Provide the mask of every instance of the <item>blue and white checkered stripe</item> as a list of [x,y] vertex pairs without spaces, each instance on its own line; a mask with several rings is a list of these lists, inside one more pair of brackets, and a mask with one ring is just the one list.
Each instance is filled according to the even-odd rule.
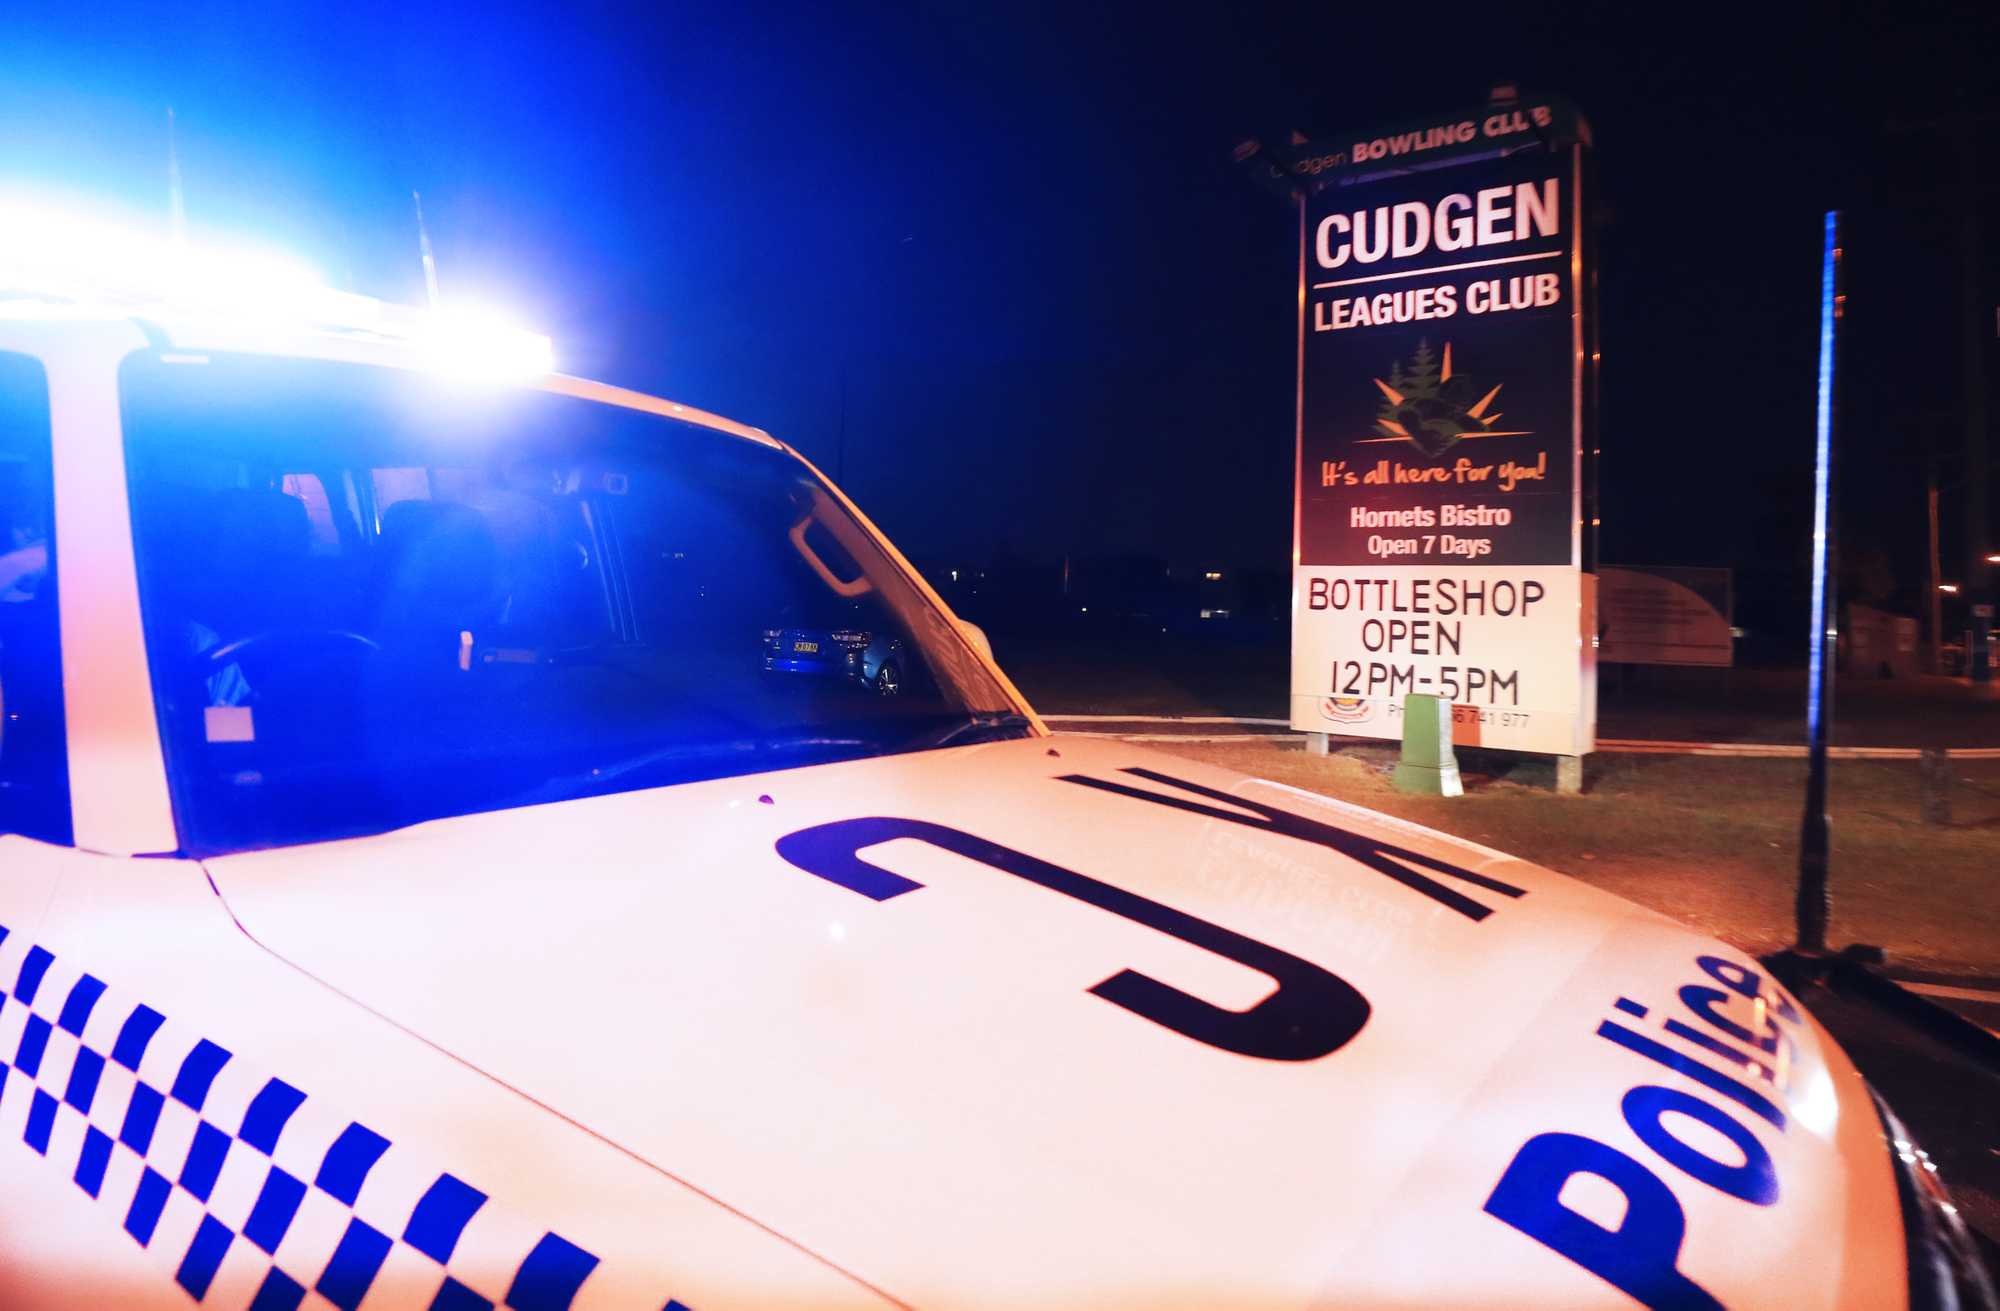
[[[13,1136],[70,1175],[73,1185],[115,1213],[132,1242],[178,1258],[173,1278],[194,1301],[278,1311],[310,1306],[355,1311],[372,1288],[411,1290],[408,1304],[436,1311],[559,1311],[568,1308],[600,1259],[557,1233],[524,1222],[455,1174],[430,1168],[365,1125],[339,1116],[284,1080],[252,1069],[221,1044],[183,1029],[144,1003],[121,998],[91,974],[66,967],[40,945],[24,945],[0,925],[0,1138]],[[507,1287],[489,1286],[485,1272],[511,1269]]]

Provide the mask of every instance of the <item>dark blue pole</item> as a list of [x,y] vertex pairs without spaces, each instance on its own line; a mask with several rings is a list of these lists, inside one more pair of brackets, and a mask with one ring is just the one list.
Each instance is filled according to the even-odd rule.
[[1829,825],[1827,815],[1827,736],[1830,728],[1832,671],[1829,665],[1834,619],[1833,584],[1829,572],[1833,533],[1831,504],[1836,424],[1835,377],[1838,330],[1843,311],[1839,211],[1829,211],[1825,216],[1821,296],[1812,554],[1812,592],[1807,701],[1808,779],[1801,833],[1796,911],[1798,951],[1808,954],[1824,953],[1829,909],[1828,882]]

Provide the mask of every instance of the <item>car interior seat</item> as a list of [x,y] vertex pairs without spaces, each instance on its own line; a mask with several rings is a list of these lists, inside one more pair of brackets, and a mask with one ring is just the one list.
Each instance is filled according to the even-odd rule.
[[382,515],[375,630],[384,647],[429,663],[433,657],[449,658],[467,631],[477,637],[495,627],[503,598],[499,584],[499,552],[492,532],[479,512],[462,504],[408,499],[391,505]]

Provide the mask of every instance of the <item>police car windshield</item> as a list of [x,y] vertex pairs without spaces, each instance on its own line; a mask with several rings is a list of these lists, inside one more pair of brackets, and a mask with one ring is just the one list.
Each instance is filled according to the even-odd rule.
[[1016,707],[949,626],[797,460],[753,441],[618,407],[535,391],[468,388],[400,370],[252,357],[135,354],[119,378],[148,654],[184,848],[200,854],[301,843],[383,830],[443,816],[952,744],[959,724],[999,722]]

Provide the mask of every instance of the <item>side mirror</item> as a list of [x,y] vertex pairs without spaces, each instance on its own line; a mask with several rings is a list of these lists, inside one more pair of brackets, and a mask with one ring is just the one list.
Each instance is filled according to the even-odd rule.
[[983,629],[976,625],[959,618],[956,622],[961,633],[974,648],[988,661],[992,661],[994,657],[990,641]]

